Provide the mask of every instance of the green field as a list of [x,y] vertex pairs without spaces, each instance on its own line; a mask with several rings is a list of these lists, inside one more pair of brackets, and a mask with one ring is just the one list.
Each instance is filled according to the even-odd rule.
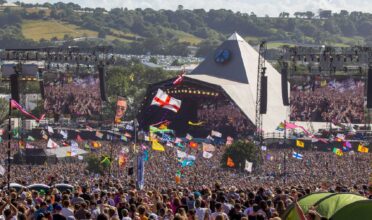
[[[22,32],[25,38],[34,40],[35,41],[39,41],[40,39],[44,39],[49,40],[56,37],[60,40],[62,40],[66,34],[73,38],[86,37],[98,37],[98,32],[84,28],[68,23],[60,21],[52,20],[24,20],[22,24]],[[131,42],[133,41],[125,38],[126,37],[132,37],[135,35],[114,30],[113,34],[114,33],[119,35],[115,36],[110,35],[106,36],[107,40],[111,41],[116,39],[125,42]]]
[[22,24],[22,32],[25,38],[30,39],[37,41],[44,39],[49,40],[56,37],[60,40],[64,38],[65,34],[75,38],[87,36],[88,37],[98,37],[98,32],[82,28],[78,26],[71,24],[59,21],[51,20],[25,20]]

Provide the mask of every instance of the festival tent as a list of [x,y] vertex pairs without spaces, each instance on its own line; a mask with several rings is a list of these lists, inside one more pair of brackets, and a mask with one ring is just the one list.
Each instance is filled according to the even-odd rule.
[[[257,79],[258,61],[259,53],[242,38],[238,33],[234,33],[211,54],[195,69],[191,73],[186,75],[186,77],[222,87],[227,94],[239,107],[246,116],[254,123],[256,117],[255,113],[257,86]],[[267,113],[263,115],[263,128],[264,132],[274,132],[278,124],[286,119],[287,107],[283,105],[282,99],[281,74],[268,62],[266,62],[266,76],[268,77],[267,96]],[[230,60],[222,64],[216,61],[216,57],[220,51],[228,51],[230,54]]]
[[[164,120],[165,116],[173,115],[170,113],[162,113],[157,117],[150,104],[158,89],[167,90],[177,90],[174,93],[169,94],[182,100],[181,110],[176,114],[184,117],[189,117],[195,113],[189,112],[185,112],[185,109],[191,108],[195,108],[194,104],[185,98],[186,93],[180,94],[179,90],[183,91],[183,86],[188,87],[195,87],[194,91],[187,91],[189,96],[196,92],[195,90],[206,90],[215,91],[211,94],[218,94],[225,97],[235,104],[243,114],[254,126],[256,115],[256,105],[258,61],[259,53],[240,36],[235,32],[190,73],[185,75],[181,85],[173,85],[174,78],[170,79],[150,85],[147,91],[144,102],[138,116],[138,120],[141,126],[145,128],[150,120],[154,120],[154,123]],[[281,75],[270,63],[266,62],[266,76],[268,77],[267,96],[267,113],[263,115],[263,128],[264,132],[274,132],[280,122],[286,119],[288,107],[284,106],[282,102],[282,98]],[[177,120],[184,120],[180,116]]]
[[372,205],[372,200],[361,200],[356,202],[355,202],[345,206],[331,217],[331,220],[346,220],[353,219],[364,220],[371,219],[372,213],[371,215]]
[[[324,198],[334,194],[335,193],[322,192],[320,193],[314,193],[306,196],[300,199],[298,202],[301,208],[303,209],[304,213],[307,213],[309,209],[310,208],[318,201]],[[291,204],[283,215],[283,219],[291,220],[295,220],[299,219],[299,218],[294,207],[294,204]]]
[[[300,199],[298,202],[305,214],[308,212],[311,207],[315,207],[316,211],[322,216],[328,219],[333,219],[338,220],[341,215],[339,213],[348,213],[358,209],[365,211],[364,209],[371,207],[371,204],[367,203],[361,203],[361,201],[366,201],[366,198],[355,194],[349,193],[314,193],[316,194],[311,194]],[[288,207],[287,211],[283,214],[282,219],[289,220],[301,220],[297,214],[293,204]],[[355,218],[358,219],[367,219],[365,218]],[[362,212],[360,216],[363,216]],[[356,205],[350,205],[355,204]]]

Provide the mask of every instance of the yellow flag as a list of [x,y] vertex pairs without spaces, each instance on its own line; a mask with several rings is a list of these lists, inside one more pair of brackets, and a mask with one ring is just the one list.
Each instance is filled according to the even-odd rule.
[[152,143],[152,149],[158,151],[165,151],[164,147],[156,140],[153,140]]
[[296,146],[299,147],[304,148],[304,144],[305,145],[303,141],[297,140],[296,141]]
[[323,87],[327,86],[327,81],[326,80],[322,80],[320,84],[321,87]]
[[358,147],[358,151],[364,153],[368,153],[369,152],[369,148],[366,147],[361,144],[359,144]]
[[189,121],[188,120],[188,124],[192,126],[200,126],[204,124],[204,122],[200,121],[202,122],[194,122],[196,123]]

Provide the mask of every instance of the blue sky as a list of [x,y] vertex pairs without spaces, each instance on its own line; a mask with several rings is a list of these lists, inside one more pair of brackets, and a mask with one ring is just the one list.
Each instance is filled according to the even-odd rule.
[[259,16],[263,16],[267,15],[272,16],[278,16],[280,12],[284,11],[289,12],[292,14],[297,11],[305,11],[309,10],[316,12],[320,9],[330,9],[334,11],[340,11],[341,9],[345,9],[349,11],[355,11],[372,12],[372,0],[292,0],[54,0],[50,1],[40,0],[23,0],[23,2],[32,3],[38,2],[39,3],[48,2],[52,3],[57,2],[73,2],[86,7],[102,7],[108,9],[118,7],[126,7],[130,9],[137,8],[169,9],[175,10],[179,4],[188,9],[203,8],[207,10],[210,9],[219,9],[221,8],[230,9],[234,11],[248,12],[249,13],[253,11]]

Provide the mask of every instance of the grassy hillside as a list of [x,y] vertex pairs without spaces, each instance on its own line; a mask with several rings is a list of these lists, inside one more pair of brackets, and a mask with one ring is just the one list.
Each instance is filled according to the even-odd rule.
[[88,30],[89,29],[84,29],[75,25],[59,21],[51,20],[24,20],[22,24],[22,32],[24,36],[28,39],[33,39],[31,40],[39,41],[40,39],[44,39],[49,40],[55,37],[59,39],[63,39],[65,35],[68,35],[75,38],[84,36],[91,37],[97,37],[99,32]]

